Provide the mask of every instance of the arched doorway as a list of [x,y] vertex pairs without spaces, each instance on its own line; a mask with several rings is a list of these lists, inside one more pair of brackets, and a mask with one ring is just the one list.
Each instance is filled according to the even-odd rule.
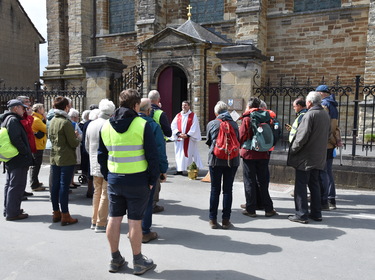
[[157,88],[159,92],[161,97],[162,109],[167,115],[169,120],[172,121],[174,117],[177,113],[181,111],[181,102],[188,99],[187,78],[184,72],[179,68],[174,66],[170,66],[163,70],[160,74],[158,80]]

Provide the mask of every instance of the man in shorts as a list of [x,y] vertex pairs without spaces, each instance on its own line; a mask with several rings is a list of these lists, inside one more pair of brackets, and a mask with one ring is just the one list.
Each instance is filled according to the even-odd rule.
[[140,275],[156,266],[151,259],[147,259],[141,252],[142,238],[141,222],[149,199],[151,189],[160,175],[158,154],[154,152],[157,148],[154,135],[150,125],[138,115],[141,100],[141,96],[136,90],[128,89],[120,93],[120,106],[109,120],[103,126],[100,133],[98,156],[98,161],[101,166],[101,172],[108,183],[109,213],[109,219],[106,232],[112,255],[109,271],[116,272],[126,263],[119,250],[120,232],[121,223],[124,215],[128,215],[129,237],[133,253],[134,274]]

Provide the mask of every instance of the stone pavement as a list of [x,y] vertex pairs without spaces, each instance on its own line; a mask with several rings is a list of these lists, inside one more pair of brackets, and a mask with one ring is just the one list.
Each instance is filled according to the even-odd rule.
[[[143,245],[143,253],[154,260],[157,265],[154,271],[150,271],[140,277],[148,279],[188,280],[193,279],[247,279],[305,279],[374,279],[375,269],[373,258],[375,250],[374,234],[375,224],[375,191],[338,190],[338,210],[323,212],[323,222],[311,222],[306,225],[289,222],[286,215],[293,213],[294,203],[290,193],[294,187],[289,185],[271,184],[270,188],[275,208],[279,213],[277,217],[265,218],[263,211],[258,211],[258,218],[250,218],[241,214],[240,204],[244,202],[243,186],[241,182],[235,182],[233,190],[233,208],[231,220],[235,227],[228,230],[211,230],[208,225],[208,208],[210,185],[199,180],[192,181],[185,176],[177,176],[169,175],[167,182],[162,185],[160,205],[165,206],[165,211],[154,215],[153,230],[159,234],[159,239]],[[0,279],[138,279],[132,273],[132,258],[129,241],[126,236],[128,229],[124,218],[120,244],[121,252],[129,263],[129,267],[115,274],[108,273],[110,254],[105,234],[90,230],[91,214],[91,200],[86,198],[86,186],[81,186],[70,195],[70,213],[79,220],[78,224],[63,227],[51,222],[51,205],[48,191],[35,193],[29,200],[22,203],[22,207],[31,217],[21,221],[10,222],[0,219]],[[172,143],[168,143],[168,151],[171,168],[169,174],[175,172]],[[47,184],[49,168],[47,164],[42,166],[40,180]],[[0,173],[0,184],[4,185],[5,175]],[[200,179],[204,176],[207,170],[201,170]],[[0,192],[0,200],[3,201],[3,192]]]

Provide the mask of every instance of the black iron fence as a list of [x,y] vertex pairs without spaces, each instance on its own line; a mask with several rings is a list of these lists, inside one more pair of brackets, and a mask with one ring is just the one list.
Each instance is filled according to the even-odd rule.
[[[256,74],[254,77],[254,86],[253,91],[254,95],[264,100],[267,104],[269,109],[273,110],[277,115],[279,120],[282,124],[293,123],[295,117],[295,113],[292,106],[293,101],[299,97],[306,97],[310,91],[314,91],[317,85],[324,84],[329,87],[331,94],[334,94],[338,103],[339,119],[339,125],[344,146],[343,148],[352,147],[351,155],[355,156],[359,147],[367,156],[372,150],[375,144],[375,85],[364,85],[360,76],[356,76],[352,85],[341,85],[339,77],[331,84],[323,79],[313,84],[309,79],[304,85],[299,84],[295,77],[288,82],[285,78],[280,80],[276,86],[269,80],[262,86],[257,85],[256,80],[260,77]],[[281,142],[285,148],[288,146],[288,131],[283,127],[283,138]]]
[[20,96],[25,96],[29,97],[32,104],[38,103],[42,103],[47,111],[52,108],[54,98],[58,96],[62,96],[69,97],[72,101],[73,107],[79,111],[79,112],[83,112],[86,108],[86,91],[82,88],[60,89],[55,88],[47,89],[48,88],[41,89],[40,84],[36,84],[35,89],[27,88],[0,88],[0,113],[3,113],[7,108],[7,103],[10,99],[14,99]]
[[117,78],[115,78],[114,73],[110,78],[110,99],[114,102],[116,106],[119,106],[119,95],[123,89],[137,89],[141,94],[143,91],[143,77],[142,75],[143,71],[143,67],[134,66],[132,67],[131,67],[129,72]]

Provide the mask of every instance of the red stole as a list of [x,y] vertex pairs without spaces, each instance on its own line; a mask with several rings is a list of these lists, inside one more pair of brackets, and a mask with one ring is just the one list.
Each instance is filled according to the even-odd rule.
[[[180,112],[177,116],[177,127],[180,132],[183,133],[187,134],[189,131],[191,127],[193,122],[194,114],[192,111],[188,116],[188,118],[186,126],[186,131],[184,132],[182,132],[182,115]],[[184,153],[185,157],[188,157],[188,151],[189,141],[189,137],[185,139],[184,140]]]

